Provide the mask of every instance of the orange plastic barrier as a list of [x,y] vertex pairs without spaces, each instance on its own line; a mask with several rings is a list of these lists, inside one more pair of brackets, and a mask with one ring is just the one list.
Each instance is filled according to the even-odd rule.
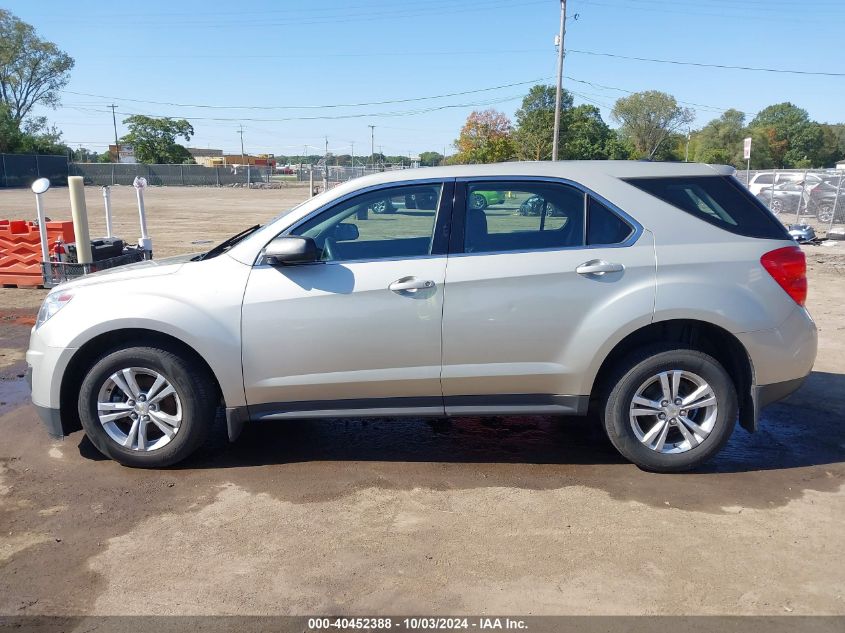
[[[39,229],[36,223],[23,220],[0,220],[0,286],[36,287],[42,285],[41,253]],[[66,243],[75,241],[72,222],[51,221],[46,223],[49,249],[60,238]]]

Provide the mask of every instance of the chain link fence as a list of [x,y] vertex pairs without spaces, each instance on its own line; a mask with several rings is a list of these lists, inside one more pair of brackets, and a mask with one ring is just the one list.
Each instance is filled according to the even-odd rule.
[[301,182],[312,182],[316,188],[322,189],[323,183],[327,181],[329,188],[352,179],[368,175],[409,168],[406,166],[388,164],[372,166],[345,166],[301,165],[296,171],[297,180]]
[[231,186],[271,182],[271,173],[269,167],[255,166],[229,166],[207,167],[201,165],[141,164],[111,163],[71,163],[69,167],[69,176],[82,176],[86,185],[102,186],[109,185],[132,185],[135,177],[144,177],[150,186]]
[[53,184],[66,185],[69,171],[69,165],[67,156],[60,155],[10,154],[2,153],[0,157],[0,187],[30,187],[35,180],[44,177],[49,178]]
[[824,238],[829,234],[834,239],[845,227],[845,171],[839,170],[760,170],[747,172],[742,170],[737,172],[737,177],[748,186],[749,190],[762,202],[786,225],[804,224],[813,227],[817,237]]

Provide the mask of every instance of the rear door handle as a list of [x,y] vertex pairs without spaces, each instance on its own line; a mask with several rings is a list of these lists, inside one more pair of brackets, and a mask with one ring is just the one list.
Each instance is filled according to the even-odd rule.
[[582,275],[593,275],[600,276],[606,273],[621,272],[624,270],[624,265],[617,263],[613,263],[602,260],[590,260],[579,265],[576,269],[576,273]]
[[388,289],[394,292],[412,291],[432,288],[435,286],[435,282],[431,280],[422,280],[412,276],[408,277],[404,277],[396,280],[389,285]]

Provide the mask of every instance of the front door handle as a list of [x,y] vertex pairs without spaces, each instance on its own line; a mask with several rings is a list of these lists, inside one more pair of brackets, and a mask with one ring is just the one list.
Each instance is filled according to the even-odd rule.
[[576,269],[576,273],[582,275],[593,275],[600,276],[606,273],[621,272],[624,270],[624,265],[617,263],[613,263],[602,260],[590,260],[579,265]]
[[396,292],[413,291],[432,288],[435,286],[435,282],[431,280],[422,280],[412,276],[400,278],[391,283],[388,287],[389,290]]

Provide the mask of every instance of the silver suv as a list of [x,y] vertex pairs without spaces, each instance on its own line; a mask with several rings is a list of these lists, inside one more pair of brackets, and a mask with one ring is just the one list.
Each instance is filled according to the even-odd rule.
[[[722,166],[617,162],[499,164],[397,171],[354,180],[311,199],[265,225],[246,230],[204,254],[158,261],[92,275],[56,288],[46,298],[33,329],[27,359],[31,368],[32,400],[52,435],[61,436],[81,426],[100,452],[129,466],[162,467],[184,459],[203,443],[218,409],[224,408],[230,439],[235,440],[246,422],[298,418],[492,415],[507,414],[597,415],[617,450],[641,467],[657,471],[687,470],[710,458],[728,441],[737,420],[747,431],[755,431],[761,407],[794,391],[813,367],[817,330],[806,308],[805,257],[773,215]],[[497,204],[472,204],[481,197]]]

